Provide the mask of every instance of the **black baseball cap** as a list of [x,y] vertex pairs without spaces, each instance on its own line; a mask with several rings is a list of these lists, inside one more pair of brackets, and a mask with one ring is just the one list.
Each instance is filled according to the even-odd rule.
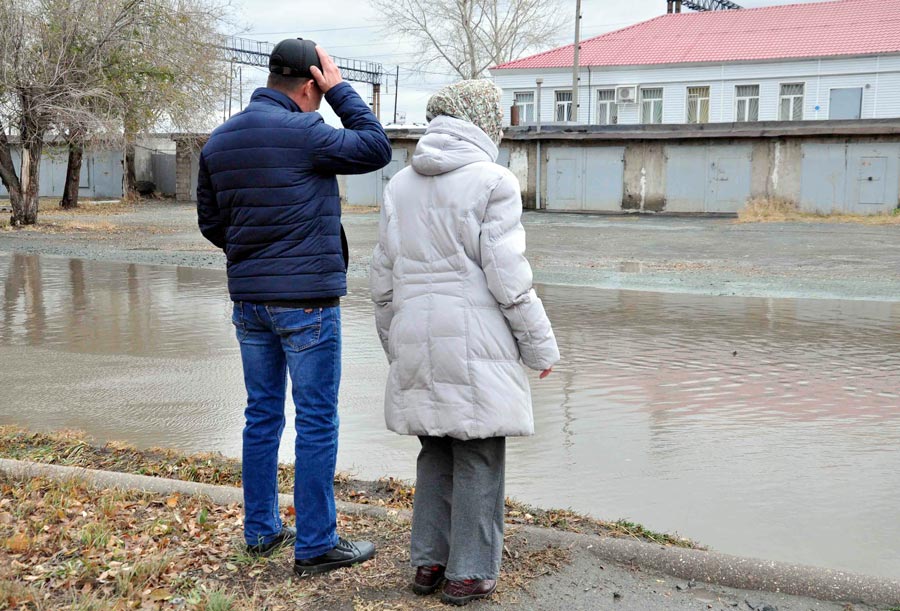
[[283,40],[274,46],[269,59],[269,72],[284,76],[302,78],[314,78],[309,67],[314,66],[322,70],[321,62],[316,51],[316,43],[311,40],[305,40],[301,38]]

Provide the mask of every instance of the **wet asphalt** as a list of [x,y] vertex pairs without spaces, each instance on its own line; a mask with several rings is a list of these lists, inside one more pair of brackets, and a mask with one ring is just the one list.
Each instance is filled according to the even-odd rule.
[[[737,223],[735,219],[637,216],[608,216],[533,212],[523,215],[528,237],[528,254],[538,282],[646,291],[766,297],[829,298],[881,301],[900,301],[900,226],[841,223]],[[34,232],[30,231],[0,231],[0,250],[128,262],[224,268],[224,258],[197,232],[194,206],[162,201],[137,205],[134,212],[113,216],[80,214],[80,223],[109,222],[123,231]],[[378,214],[354,212],[343,216],[351,247],[351,277],[365,278],[377,235]]]

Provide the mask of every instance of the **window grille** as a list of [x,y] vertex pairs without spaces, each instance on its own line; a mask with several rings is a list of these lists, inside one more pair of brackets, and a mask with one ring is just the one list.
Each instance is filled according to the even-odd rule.
[[709,123],[710,87],[705,87],[689,87],[687,90],[687,123]]
[[736,122],[759,121],[759,85],[738,85],[735,89],[736,110],[735,117]]
[[803,119],[804,87],[804,83],[794,83],[790,84],[781,84],[781,90],[779,114],[779,119],[783,121],[797,121]]
[[521,121],[526,124],[534,123],[535,117],[535,105],[534,100],[535,96],[534,92],[514,92],[514,105],[519,108],[519,116]]
[[572,93],[570,89],[565,91],[556,91],[555,121],[560,122],[572,121]]
[[662,123],[663,113],[663,88],[647,88],[641,90],[641,104],[642,122],[657,124]]
[[597,111],[597,123],[601,125],[616,125],[618,121],[618,106],[615,100],[615,89],[598,90]]

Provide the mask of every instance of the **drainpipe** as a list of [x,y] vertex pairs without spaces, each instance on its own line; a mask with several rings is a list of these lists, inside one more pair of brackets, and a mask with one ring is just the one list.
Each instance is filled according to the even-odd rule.
[[591,67],[589,64],[587,67],[589,75],[588,84],[588,89],[587,93],[588,97],[587,114],[587,119],[586,124],[591,124],[592,122],[591,107],[592,109],[592,74]]
[[[536,164],[536,195],[535,204],[536,210],[541,210],[541,168],[542,164],[541,153],[541,140],[537,139]],[[543,78],[537,77],[536,82],[537,89],[536,96],[536,132],[541,133],[541,87],[543,82]]]

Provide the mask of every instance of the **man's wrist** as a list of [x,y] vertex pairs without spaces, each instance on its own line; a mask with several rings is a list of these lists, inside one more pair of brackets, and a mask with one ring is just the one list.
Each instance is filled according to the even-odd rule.
[[334,92],[343,85],[347,84],[347,82],[343,80],[331,86],[328,90],[323,93],[326,97]]

